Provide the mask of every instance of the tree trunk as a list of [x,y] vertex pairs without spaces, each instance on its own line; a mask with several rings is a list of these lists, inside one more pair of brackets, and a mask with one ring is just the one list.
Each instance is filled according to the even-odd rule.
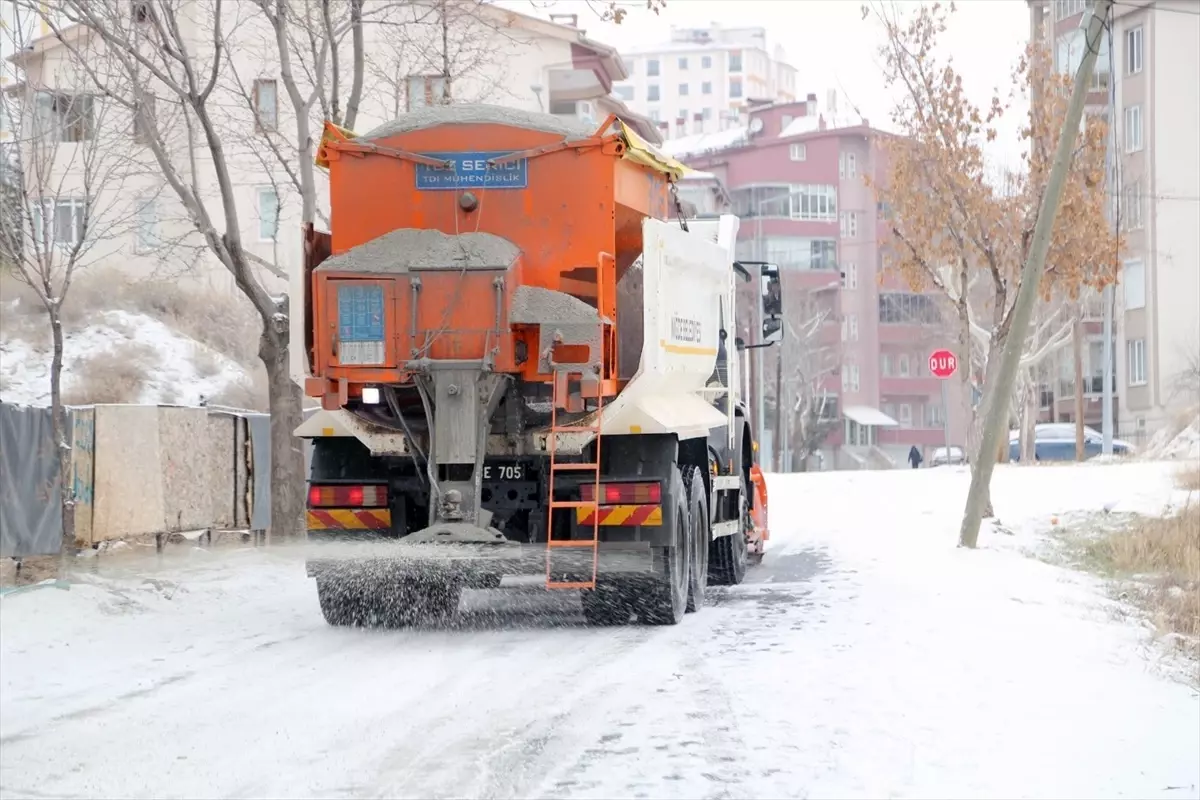
[[63,368],[64,338],[59,308],[55,306],[48,309],[52,335],[53,348],[50,374],[51,388],[52,435],[58,461],[62,520],[62,541],[60,547],[60,579],[67,579],[65,568],[75,548],[73,483],[71,472],[71,445],[68,437],[69,431],[68,416],[62,402],[61,381]]
[[266,320],[260,340],[259,355],[267,371],[270,418],[271,486],[271,517],[267,541],[277,543],[304,536],[304,459],[300,442],[292,433],[303,421],[300,389],[291,379],[289,365],[288,328],[285,315],[279,315],[285,317],[281,325],[274,320]]

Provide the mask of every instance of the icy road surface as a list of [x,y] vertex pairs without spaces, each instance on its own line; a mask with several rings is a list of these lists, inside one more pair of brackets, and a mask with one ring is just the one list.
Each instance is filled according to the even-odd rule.
[[149,558],[136,578],[125,561],[107,555],[68,592],[49,587],[0,599],[0,796],[9,797],[539,797],[570,798],[995,797],[1200,797],[1200,703],[1193,688],[1165,676],[1166,666],[1143,626],[1116,619],[1096,582],[1024,555],[1053,515],[1117,503],[1120,510],[1159,510],[1173,497],[1167,466],[1139,465],[999,469],[995,499],[1001,519],[1016,535],[987,533],[978,553],[954,548],[967,473],[954,468],[786,476],[771,481],[775,535],[765,562],[741,588],[712,591],[710,606],[674,628],[584,628],[570,595],[477,593],[466,599],[456,629],[399,632],[331,629],[321,619],[313,587],[295,556],[251,550],[185,550],[158,566]]

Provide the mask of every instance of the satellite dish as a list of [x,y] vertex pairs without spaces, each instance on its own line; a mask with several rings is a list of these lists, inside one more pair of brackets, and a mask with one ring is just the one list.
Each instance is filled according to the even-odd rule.
[[755,117],[750,122],[749,127],[750,133],[759,133],[763,128],[764,123],[760,117]]

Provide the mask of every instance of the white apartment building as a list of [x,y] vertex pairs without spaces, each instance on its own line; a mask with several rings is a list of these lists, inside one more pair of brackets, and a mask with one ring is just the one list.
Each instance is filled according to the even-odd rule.
[[[1108,116],[1111,102],[1115,124],[1114,207],[1127,242],[1115,300],[1118,431],[1122,437],[1142,441],[1200,404],[1200,196],[1200,95],[1196,83],[1200,70],[1200,10],[1194,0],[1128,0],[1114,5],[1111,44],[1105,40],[1088,101],[1088,112]],[[1053,37],[1059,68],[1075,67],[1082,54],[1080,22],[1094,0],[1030,0],[1031,32]]]
[[725,28],[714,23],[706,28],[672,28],[670,42],[624,52],[630,74],[628,79],[615,85],[615,94],[638,113],[656,121],[666,138],[718,131],[737,126],[752,102],[793,102],[796,98],[796,69],[786,62],[783,49],[779,44],[768,50],[765,27]]
[[[0,98],[8,112],[6,138],[22,153],[26,183],[38,156],[52,168],[35,170],[46,180],[38,207],[30,206],[34,229],[53,220],[47,235],[63,251],[82,240],[84,208],[91,208],[90,230],[104,234],[86,247],[89,265],[117,267],[133,278],[155,276],[201,281],[234,292],[233,278],[208,250],[175,192],[166,181],[131,112],[100,96],[64,43],[43,28],[23,33],[27,38],[5,52],[8,78]],[[628,77],[617,50],[593,40],[573,24],[549,21],[472,0],[418,2],[397,5],[394,13],[413,15],[364,26],[367,88],[354,129],[365,132],[412,109],[439,102],[483,102],[571,117],[596,125],[615,112],[651,141],[660,141],[655,127],[611,94],[613,84]],[[230,166],[244,249],[263,264],[267,285],[298,291],[302,261],[301,198],[291,169],[282,162],[297,155],[294,109],[280,74],[279,59],[269,25],[249,3],[238,3],[238,18],[225,48],[228,58],[210,101]],[[211,58],[211,14],[204,0],[180,4],[180,20],[201,64]],[[179,145],[178,172],[190,176],[192,168],[183,142],[186,131],[169,91],[156,92],[154,118],[164,137]],[[202,141],[196,149],[199,196],[221,230],[225,217],[209,152]],[[62,35],[98,67],[107,62],[102,41],[80,25],[62,29]],[[317,185],[318,226],[328,228],[325,186]],[[315,103],[310,118],[313,138],[321,136],[322,109]],[[85,173],[83,153],[93,153],[91,181]],[[293,63],[293,75],[304,75],[307,68]],[[343,71],[342,103],[350,83]],[[302,314],[291,314],[294,326],[302,323]],[[111,8],[138,8],[126,1]],[[444,24],[437,15],[449,7]],[[31,135],[35,123],[44,134]],[[441,51],[448,39],[450,55]]]

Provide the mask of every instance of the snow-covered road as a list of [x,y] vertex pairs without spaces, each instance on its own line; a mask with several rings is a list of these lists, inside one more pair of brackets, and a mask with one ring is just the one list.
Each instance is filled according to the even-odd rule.
[[1123,510],[1160,510],[1172,495],[1166,466],[1001,468],[994,497],[1001,520],[1018,535],[987,534],[977,553],[954,548],[967,473],[954,469],[785,476],[771,481],[773,538],[766,560],[740,588],[711,591],[711,604],[675,628],[584,628],[573,597],[521,591],[473,593],[450,630],[382,631],[328,628],[297,556],[259,550],[188,550],[154,567],[109,557],[68,592],[47,588],[0,599],[0,797],[923,797],[1200,797],[1200,701],[1195,690],[1166,677],[1143,627],[1116,620],[1094,581],[1024,555],[1051,516],[1118,502]]

